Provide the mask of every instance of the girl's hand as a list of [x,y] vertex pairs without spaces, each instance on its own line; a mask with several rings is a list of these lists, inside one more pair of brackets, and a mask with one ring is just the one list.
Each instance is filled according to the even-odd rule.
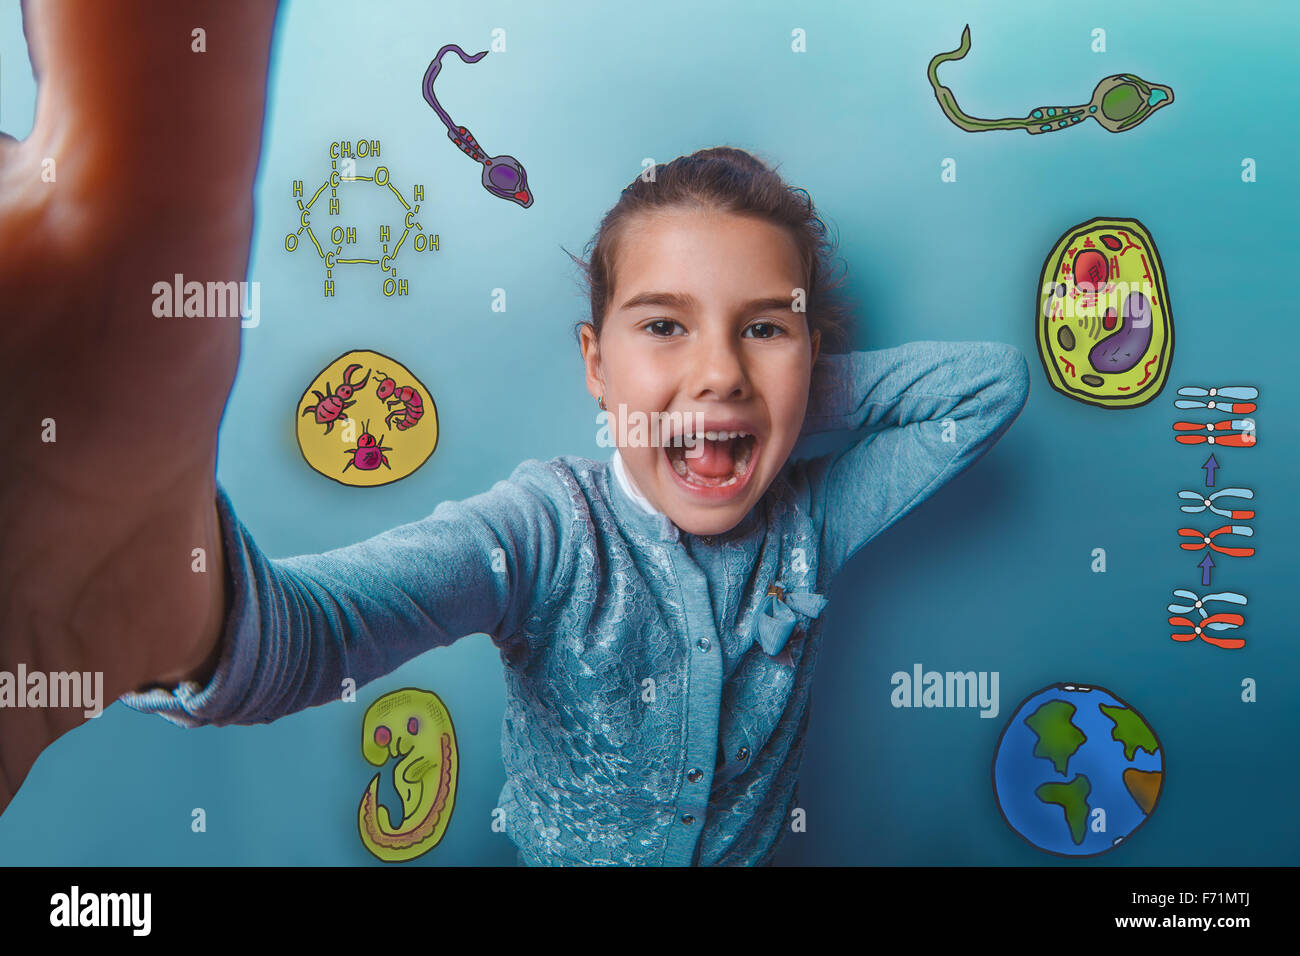
[[[0,435],[0,673],[102,672],[104,706],[126,691],[195,674],[210,657],[222,628],[225,583],[215,499],[217,430],[239,358],[240,317],[156,317],[154,284],[244,280],[253,218],[252,185],[258,161],[274,3],[254,0],[154,0],[120,3],[27,0],[23,22],[40,87],[34,129],[23,143],[0,138],[0,348],[6,357]],[[63,707],[42,707],[0,710],[0,806],[3,811],[45,746],[83,721],[87,706]],[[207,570],[194,570],[201,547]]]

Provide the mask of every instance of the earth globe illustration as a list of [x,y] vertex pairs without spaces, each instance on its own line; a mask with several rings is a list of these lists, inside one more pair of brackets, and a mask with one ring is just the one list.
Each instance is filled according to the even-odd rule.
[[1064,856],[1090,856],[1106,852],[1127,841],[1156,809],[1164,782],[1164,749],[1150,725],[1137,710],[1107,690],[1093,685],[1061,683],[1039,690],[1024,701],[1009,720],[998,741],[992,771],[996,800],[1004,820],[1017,834],[1038,849]]

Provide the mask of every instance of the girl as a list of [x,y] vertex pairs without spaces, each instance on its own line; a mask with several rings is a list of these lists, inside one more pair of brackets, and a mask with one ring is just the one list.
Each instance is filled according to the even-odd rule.
[[[273,6],[205,1],[151,4],[147,17],[121,18],[109,5],[43,2],[23,10],[41,93],[31,137],[0,143],[1,350],[22,357],[9,372],[0,439],[17,465],[0,472],[0,671],[102,671],[106,695],[188,726],[265,721],[336,697],[344,677],[363,684],[431,647],[485,631],[502,651],[509,694],[503,733],[505,824],[523,862],[760,863],[771,859],[793,805],[822,610],[831,580],[854,552],[989,449],[1024,405],[1029,380],[1023,357],[1005,345],[920,343],[884,351],[829,354],[843,324],[826,277],[830,249],[811,203],[753,157],[735,150],[709,150],[657,168],[653,182],[634,181],[603,221],[590,255],[591,321],[579,331],[589,390],[609,415],[618,448],[608,463],[568,457],[524,463],[486,492],[362,543],[323,554],[270,561],[258,548],[215,478],[217,430],[238,359],[239,323],[158,320],[151,315],[152,286],[161,276],[236,281],[246,273]],[[10,709],[0,723],[0,810],[7,804],[43,748],[84,719],[78,710]],[[864,429],[843,451],[811,460],[788,460],[801,432]],[[672,424],[667,445],[647,446],[636,418],[663,415]],[[206,53],[191,50],[193,23],[206,25]],[[194,548],[206,550],[209,574],[192,573]]]
[[[125,703],[188,725],[262,722],[337,698],[342,680],[371,681],[426,650],[478,631],[490,634],[505,661],[508,697],[503,733],[505,827],[525,863],[751,864],[769,861],[790,818],[820,637],[819,620],[831,580],[854,552],[981,455],[1007,427],[1025,402],[1028,375],[1021,354],[1003,345],[922,343],[879,352],[824,355],[821,340],[840,336],[839,313],[825,281],[830,248],[812,203],[747,152],[719,147],[659,165],[651,181],[634,180],[600,226],[588,270],[592,318],[579,329],[588,387],[608,417],[618,447],[608,463],[573,457],[525,462],[485,494],[440,505],[425,519],[326,554],[269,561],[221,493],[219,501],[233,597],[215,673],[172,689],[126,695]],[[808,461],[787,460],[801,432],[865,427],[873,431],[842,452]],[[675,430],[651,445],[643,422],[656,417]]]

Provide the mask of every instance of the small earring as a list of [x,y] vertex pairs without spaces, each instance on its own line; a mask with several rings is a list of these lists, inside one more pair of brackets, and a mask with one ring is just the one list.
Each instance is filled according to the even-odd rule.
[[607,410],[604,399],[603,394],[598,400],[598,405],[601,410]]

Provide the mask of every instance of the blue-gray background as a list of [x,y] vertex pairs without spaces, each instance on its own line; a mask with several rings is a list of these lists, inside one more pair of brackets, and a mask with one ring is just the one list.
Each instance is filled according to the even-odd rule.
[[[860,319],[854,346],[876,348],[924,338],[1013,342],[1029,355],[1034,381],[1027,411],[986,459],[860,553],[834,586],[800,790],[808,831],[786,836],[779,863],[1063,864],[1023,843],[998,817],[989,771],[1000,728],[1022,699],[1057,680],[1100,684],[1142,711],[1165,745],[1167,777],[1160,807],[1129,845],[1081,865],[1291,864],[1300,860],[1294,745],[1300,726],[1295,590],[1284,578],[1297,550],[1296,305],[1289,295],[1297,207],[1294,67],[1300,17],[1290,4],[1192,2],[982,3],[974,15],[953,4],[672,0],[634,8],[598,3],[298,3],[282,8],[275,41],[250,278],[261,282],[261,325],[250,330],[221,434],[220,477],[261,547],[273,557],[326,550],[426,515],[439,501],[480,493],[527,457],[603,455],[570,326],[586,309],[562,246],[578,253],[646,156],[661,162],[708,145],[737,144],[771,157],[839,229]],[[117,705],[48,749],[0,822],[0,859],[11,864],[374,864],[356,836],[356,802],[371,773],[357,746],[363,708],[384,692],[410,685],[436,690],[454,714],[463,764],[455,815],[443,844],[414,865],[514,863],[513,846],[489,825],[501,783],[502,662],[480,634],[423,656],[360,691],[358,704],[335,703],[258,727],[184,730]],[[1139,218],[1151,230],[1165,263],[1177,329],[1170,385],[1151,406],[1121,412],[1083,406],[1050,390],[1035,353],[1031,304],[1043,257],[1066,227],[1098,215]],[[1173,442],[1174,390],[1181,384],[1259,386],[1258,446],[1220,451],[1220,483],[1257,489],[1256,558],[1222,559],[1213,586],[1249,594],[1244,651],[1172,643],[1165,619],[1171,588],[1199,586],[1198,557],[1178,550],[1178,490],[1204,484],[1205,447]],[[300,391],[329,360],[354,347],[394,355],[431,387],[443,430],[435,457],[411,478],[381,489],[347,489],[312,472],[297,453],[291,421]],[[284,252],[284,234],[296,227],[291,180],[322,181],[331,140],[377,138],[396,185],[425,184],[424,227],[440,235],[441,252],[398,261],[412,295],[384,300],[374,272],[335,270],[337,297],[322,299],[323,266],[311,251]],[[1177,102],[1131,133],[1113,136],[1091,122],[1054,136],[960,132],[942,116],[924,76],[931,55],[954,47],[970,18],[974,50],[941,74],[972,115],[1022,115],[1034,106],[1085,103],[1101,76],[1127,71],[1174,88]],[[450,57],[438,86],[443,105],[489,150],[521,158],[538,198],[529,211],[490,197],[419,95],[429,58],[444,42],[485,50],[500,27],[508,47],[469,67]],[[889,675],[919,662],[927,669],[999,671],[1002,713],[992,721],[969,709],[893,709]],[[21,138],[30,130],[35,97],[16,0],[0,2],[0,127]],[[1259,681],[1258,703],[1240,701],[1245,677]],[[1242,158],[1258,162],[1258,182],[1241,182]],[[1107,573],[1090,572],[1093,548],[1106,549]],[[190,832],[193,808],[206,810],[207,833]],[[792,29],[807,31],[807,53],[791,52]],[[957,182],[940,182],[941,162],[956,159]],[[1092,52],[1092,29],[1106,29],[1107,53]],[[495,288],[507,290],[508,312],[490,310]]]

